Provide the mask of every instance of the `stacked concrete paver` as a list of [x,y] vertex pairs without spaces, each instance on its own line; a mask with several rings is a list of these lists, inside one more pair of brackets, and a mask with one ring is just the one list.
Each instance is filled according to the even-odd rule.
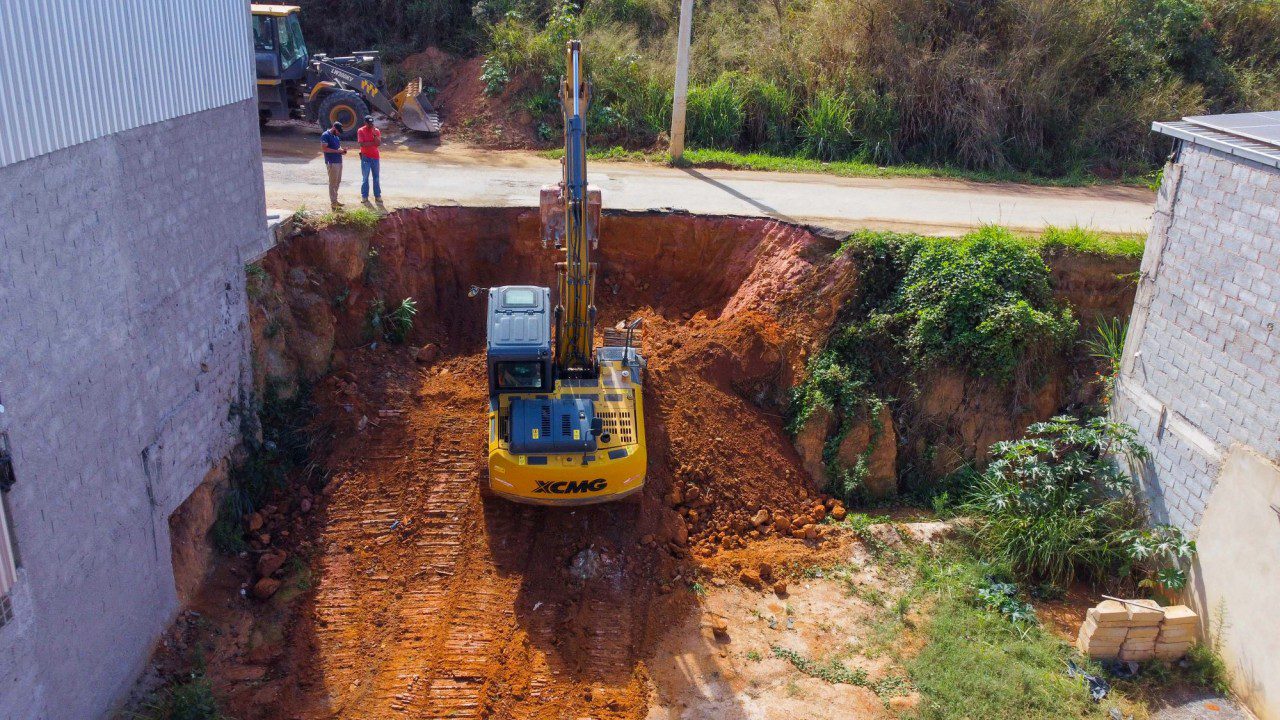
[[1105,600],[1089,610],[1078,634],[1077,647],[1083,654],[1096,659],[1118,659],[1124,661],[1142,662],[1155,659],[1174,660],[1183,657],[1194,642],[1198,618],[1195,612],[1182,605],[1165,608],[1150,600],[1119,601]]

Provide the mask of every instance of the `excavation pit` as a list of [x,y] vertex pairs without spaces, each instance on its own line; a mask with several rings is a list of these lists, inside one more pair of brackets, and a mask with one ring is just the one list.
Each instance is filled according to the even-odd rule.
[[[285,497],[264,527],[305,561],[308,582],[291,593],[268,594],[250,625],[279,626],[261,642],[247,640],[239,655],[211,659],[210,676],[226,679],[245,674],[244,665],[266,668],[254,685],[228,681],[222,689],[240,718],[410,717],[631,718],[643,716],[651,692],[643,658],[660,634],[700,613],[695,585],[723,553],[748,558],[784,543],[802,553],[830,552],[821,521],[834,506],[816,487],[783,424],[788,393],[860,285],[858,267],[839,249],[841,236],[769,219],[652,213],[605,213],[599,250],[598,329],[635,316],[646,319],[642,349],[650,363],[645,392],[650,477],[638,501],[559,510],[480,499],[485,434],[484,299],[468,297],[471,286],[552,283],[557,251],[542,248],[535,210],[439,207],[395,212],[372,228],[334,227],[306,231],[274,248],[249,275],[256,375],[265,394],[313,383],[320,437],[314,459],[329,480],[317,497]],[[387,344],[370,325],[371,311],[410,296],[418,303],[416,322],[405,344]],[[1075,273],[1078,304],[1108,305],[1112,291]]]

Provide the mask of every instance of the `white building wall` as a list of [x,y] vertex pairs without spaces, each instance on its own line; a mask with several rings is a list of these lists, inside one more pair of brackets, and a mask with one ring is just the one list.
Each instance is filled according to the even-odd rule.
[[171,0],[0,0],[0,85],[8,98],[0,141],[0,167],[111,134],[252,98],[255,90],[251,20],[247,0],[198,0],[190,3]]
[[1191,570],[1187,600],[1200,612],[1206,639],[1220,649],[1232,674],[1234,688],[1263,720],[1280,720],[1280,623],[1261,607],[1274,605],[1280,577],[1280,343],[1280,169],[1268,157],[1254,151],[1261,161],[1185,138],[1176,161],[1167,165],[1144,258],[1113,409],[1114,416],[1134,426],[1152,458],[1135,469],[1154,520],[1175,524],[1197,540],[1201,552]]

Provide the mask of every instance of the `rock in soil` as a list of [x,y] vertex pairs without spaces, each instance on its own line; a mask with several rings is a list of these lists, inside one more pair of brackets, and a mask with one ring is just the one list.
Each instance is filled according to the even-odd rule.
[[437,358],[439,350],[437,346],[433,343],[429,343],[419,348],[415,349],[412,353],[414,358],[418,363],[425,364],[430,364]]
[[711,613],[705,613],[706,624],[712,631],[716,638],[721,639],[728,639],[728,622],[724,617]]
[[601,560],[599,552],[591,548],[579,552],[572,560],[569,569],[570,576],[582,583],[597,576],[601,568]]
[[284,551],[272,551],[265,553],[259,557],[256,568],[257,574],[261,577],[269,577],[282,567],[289,555]]
[[265,600],[270,598],[277,592],[282,582],[274,578],[264,577],[257,582],[253,587],[253,595],[260,600]]

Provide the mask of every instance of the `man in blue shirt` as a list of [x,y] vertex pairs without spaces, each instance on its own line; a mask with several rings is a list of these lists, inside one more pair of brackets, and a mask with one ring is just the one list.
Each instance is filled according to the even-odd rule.
[[332,208],[336,211],[344,206],[338,200],[338,191],[342,176],[342,157],[347,151],[341,147],[341,134],[343,130],[341,123],[335,122],[331,128],[321,135],[323,156],[328,174],[329,192]]

